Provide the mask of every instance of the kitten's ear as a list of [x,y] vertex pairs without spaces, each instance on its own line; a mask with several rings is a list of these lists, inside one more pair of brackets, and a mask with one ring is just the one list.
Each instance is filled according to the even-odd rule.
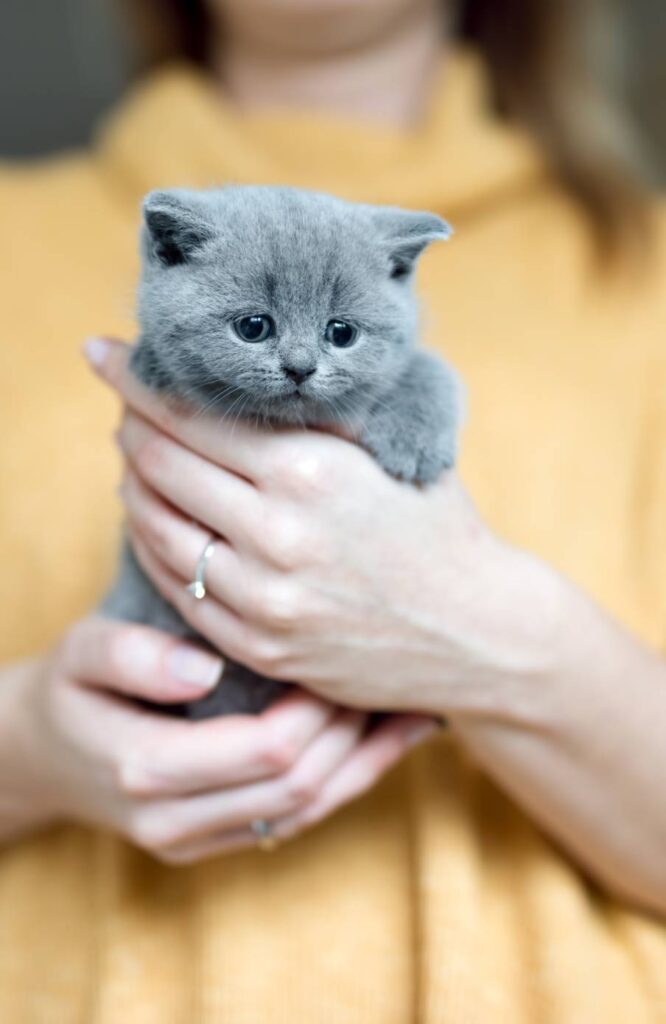
[[212,231],[206,224],[202,212],[197,208],[196,200],[186,194],[174,191],[153,191],[146,196],[143,203],[143,212],[148,253],[165,266],[172,266],[183,263],[212,236]]
[[447,240],[453,233],[452,227],[437,215],[427,212],[416,212],[400,209],[386,208],[376,212],[375,219],[388,245],[391,277],[396,278],[405,277],[411,273],[419,256],[428,245],[437,240]]

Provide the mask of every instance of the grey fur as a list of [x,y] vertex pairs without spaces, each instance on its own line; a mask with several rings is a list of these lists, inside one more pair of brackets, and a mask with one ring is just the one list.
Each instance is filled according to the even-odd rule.
[[[442,360],[413,347],[418,331],[417,305],[412,287],[413,268],[420,253],[432,241],[449,237],[450,227],[434,214],[349,203],[331,196],[288,188],[250,186],[197,191],[178,189],[150,193],[145,199],[141,243],[143,270],[139,291],[140,337],[132,355],[132,368],[144,384],[208,413],[294,424],[355,424],[359,440],[393,477],[425,485],[454,464],[460,415],[458,379]],[[201,640],[156,592],[126,544],[118,577],[102,608],[110,616],[150,624],[187,638]],[[235,663],[227,663],[223,680],[211,696],[178,709],[193,717],[262,709],[283,691],[283,684],[265,680]],[[233,321],[252,314],[269,315],[275,323],[275,335],[254,344],[238,338]],[[356,342],[349,347],[335,347],[325,337],[326,323],[337,318],[357,328]],[[307,373],[312,375],[297,384],[292,377]]]

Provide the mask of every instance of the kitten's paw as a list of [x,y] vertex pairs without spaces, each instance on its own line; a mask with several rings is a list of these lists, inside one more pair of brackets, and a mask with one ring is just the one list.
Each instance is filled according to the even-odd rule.
[[456,451],[456,436],[450,430],[434,436],[430,434],[419,436],[411,432],[392,434],[388,429],[385,433],[377,430],[363,439],[364,445],[390,475],[410,483],[427,484],[436,481],[444,470],[452,468],[455,463]]

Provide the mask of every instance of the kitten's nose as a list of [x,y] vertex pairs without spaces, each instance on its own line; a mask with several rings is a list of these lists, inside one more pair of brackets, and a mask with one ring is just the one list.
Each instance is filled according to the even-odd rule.
[[286,377],[293,381],[298,385],[302,384],[307,379],[315,373],[317,367],[311,367],[307,368],[301,367],[294,367],[286,365],[282,367]]

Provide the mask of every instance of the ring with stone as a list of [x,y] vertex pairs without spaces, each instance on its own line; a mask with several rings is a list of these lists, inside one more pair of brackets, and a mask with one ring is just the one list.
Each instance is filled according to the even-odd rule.
[[277,840],[273,832],[273,827],[270,821],[260,818],[252,821],[250,825],[251,830],[256,838],[259,849],[266,851],[274,850],[277,845]]

